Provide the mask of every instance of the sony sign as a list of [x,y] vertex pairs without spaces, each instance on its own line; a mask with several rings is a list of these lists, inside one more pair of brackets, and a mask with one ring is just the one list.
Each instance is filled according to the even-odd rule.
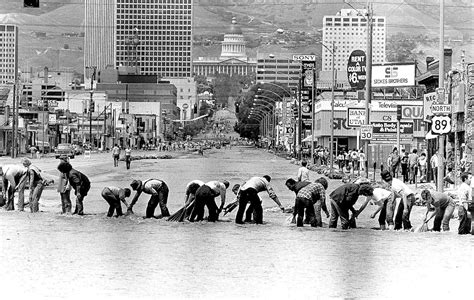
[[310,55],[300,54],[298,55],[293,55],[292,58],[295,61],[316,61],[316,55]]

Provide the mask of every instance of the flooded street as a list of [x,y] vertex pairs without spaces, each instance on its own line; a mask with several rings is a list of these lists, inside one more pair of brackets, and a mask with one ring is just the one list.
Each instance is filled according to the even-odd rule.
[[[168,206],[172,214],[183,205],[185,184],[195,178],[205,181],[227,179],[231,185],[242,182],[252,176],[271,175],[274,189],[285,207],[292,206],[295,195],[284,186],[284,180],[297,174],[297,167],[286,160],[256,149],[236,147],[230,150],[208,150],[203,157],[192,155],[166,160],[149,160],[133,161],[131,170],[126,170],[123,161],[118,168],[114,168],[111,154],[98,154],[89,159],[81,157],[71,160],[71,165],[91,178],[92,188],[84,202],[86,216],[61,216],[60,200],[54,186],[44,191],[39,214],[0,211],[0,288],[7,299],[31,297],[35,299],[45,298],[140,299],[148,298],[223,299],[233,298],[288,299],[302,296],[316,298],[445,298],[469,294],[474,268],[474,237],[457,235],[458,220],[451,220],[451,233],[381,232],[370,228],[378,226],[377,220],[368,218],[375,206],[369,206],[358,218],[358,229],[347,231],[305,227],[298,228],[284,224],[289,214],[282,214],[268,195],[260,194],[263,200],[265,225],[239,225],[234,224],[235,210],[216,223],[176,223],[163,220],[144,220],[145,209],[149,196],[143,194],[134,209],[135,215],[122,218],[105,218],[108,204],[99,196],[102,188],[109,185],[124,187],[129,185],[132,179],[158,178],[164,180],[170,188]],[[50,158],[31,161],[50,176],[57,176],[57,160]],[[411,219],[415,227],[421,224],[426,208],[414,207]],[[331,191],[342,182],[332,181],[328,190]],[[233,201],[234,195],[228,190],[227,203]],[[8,163],[12,160],[1,158],[0,164]],[[312,181],[321,176],[311,172]]]

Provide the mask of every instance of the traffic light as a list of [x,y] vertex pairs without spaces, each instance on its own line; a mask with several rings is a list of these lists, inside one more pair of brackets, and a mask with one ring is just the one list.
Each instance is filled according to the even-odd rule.
[[401,105],[397,105],[397,120],[401,120],[402,118],[402,107]]
[[235,112],[238,113],[239,113],[239,103],[235,103]]
[[38,8],[39,6],[39,0],[24,0],[24,7],[31,7]]
[[94,100],[92,100],[90,101],[89,110],[90,112],[94,112],[95,111],[94,106],[95,108],[95,104]]

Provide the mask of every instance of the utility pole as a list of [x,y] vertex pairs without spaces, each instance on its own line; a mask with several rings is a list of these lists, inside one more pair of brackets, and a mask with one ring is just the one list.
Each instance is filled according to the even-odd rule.
[[298,90],[298,138],[297,144],[298,150],[298,160],[302,159],[301,151],[302,151],[301,141],[302,129],[302,109],[301,96],[303,83],[302,80],[302,74],[300,71],[300,76]]
[[89,141],[91,149],[92,149],[93,145],[92,144],[92,116],[93,98],[93,90],[91,90],[90,95],[89,112]]
[[[366,92],[365,99],[366,97],[365,108],[365,124],[370,125],[369,121],[370,121],[369,113],[370,111],[370,106],[372,94],[371,95],[372,81],[372,41],[373,17],[372,4],[368,2],[367,11],[367,57],[366,62],[367,60],[366,67]],[[369,177],[368,173],[369,145],[369,140],[366,140],[364,153],[366,157],[365,163],[366,163],[365,169],[367,178]]]
[[[332,63],[331,94],[331,129],[330,150],[330,172],[331,176],[333,174],[334,162],[334,108],[335,110],[334,104],[335,98],[334,94],[335,86],[335,43],[333,39],[332,44],[332,48],[331,52],[332,58]],[[337,152],[337,148],[336,151]]]
[[17,141],[17,116],[16,112],[17,108],[17,79],[17,67],[15,70],[15,75],[13,87],[12,112],[13,117],[12,120],[12,139],[11,156],[12,158],[16,158]]
[[[439,90],[438,97],[438,103],[443,104],[445,100],[444,85],[444,29],[444,0],[440,0],[440,25],[439,48],[439,73],[438,86]],[[438,163],[437,186],[437,191],[443,192],[444,164],[445,150],[444,152],[445,136],[443,133],[442,135],[439,135],[438,156]]]

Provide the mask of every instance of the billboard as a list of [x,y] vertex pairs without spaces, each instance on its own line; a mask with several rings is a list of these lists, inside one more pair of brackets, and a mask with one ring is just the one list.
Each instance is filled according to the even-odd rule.
[[366,56],[364,51],[360,50],[355,50],[350,54],[347,66],[347,70],[348,80],[350,84],[352,89],[361,90],[365,88],[366,80]]
[[398,87],[415,86],[415,64],[386,64],[382,65],[372,65],[372,87]]

